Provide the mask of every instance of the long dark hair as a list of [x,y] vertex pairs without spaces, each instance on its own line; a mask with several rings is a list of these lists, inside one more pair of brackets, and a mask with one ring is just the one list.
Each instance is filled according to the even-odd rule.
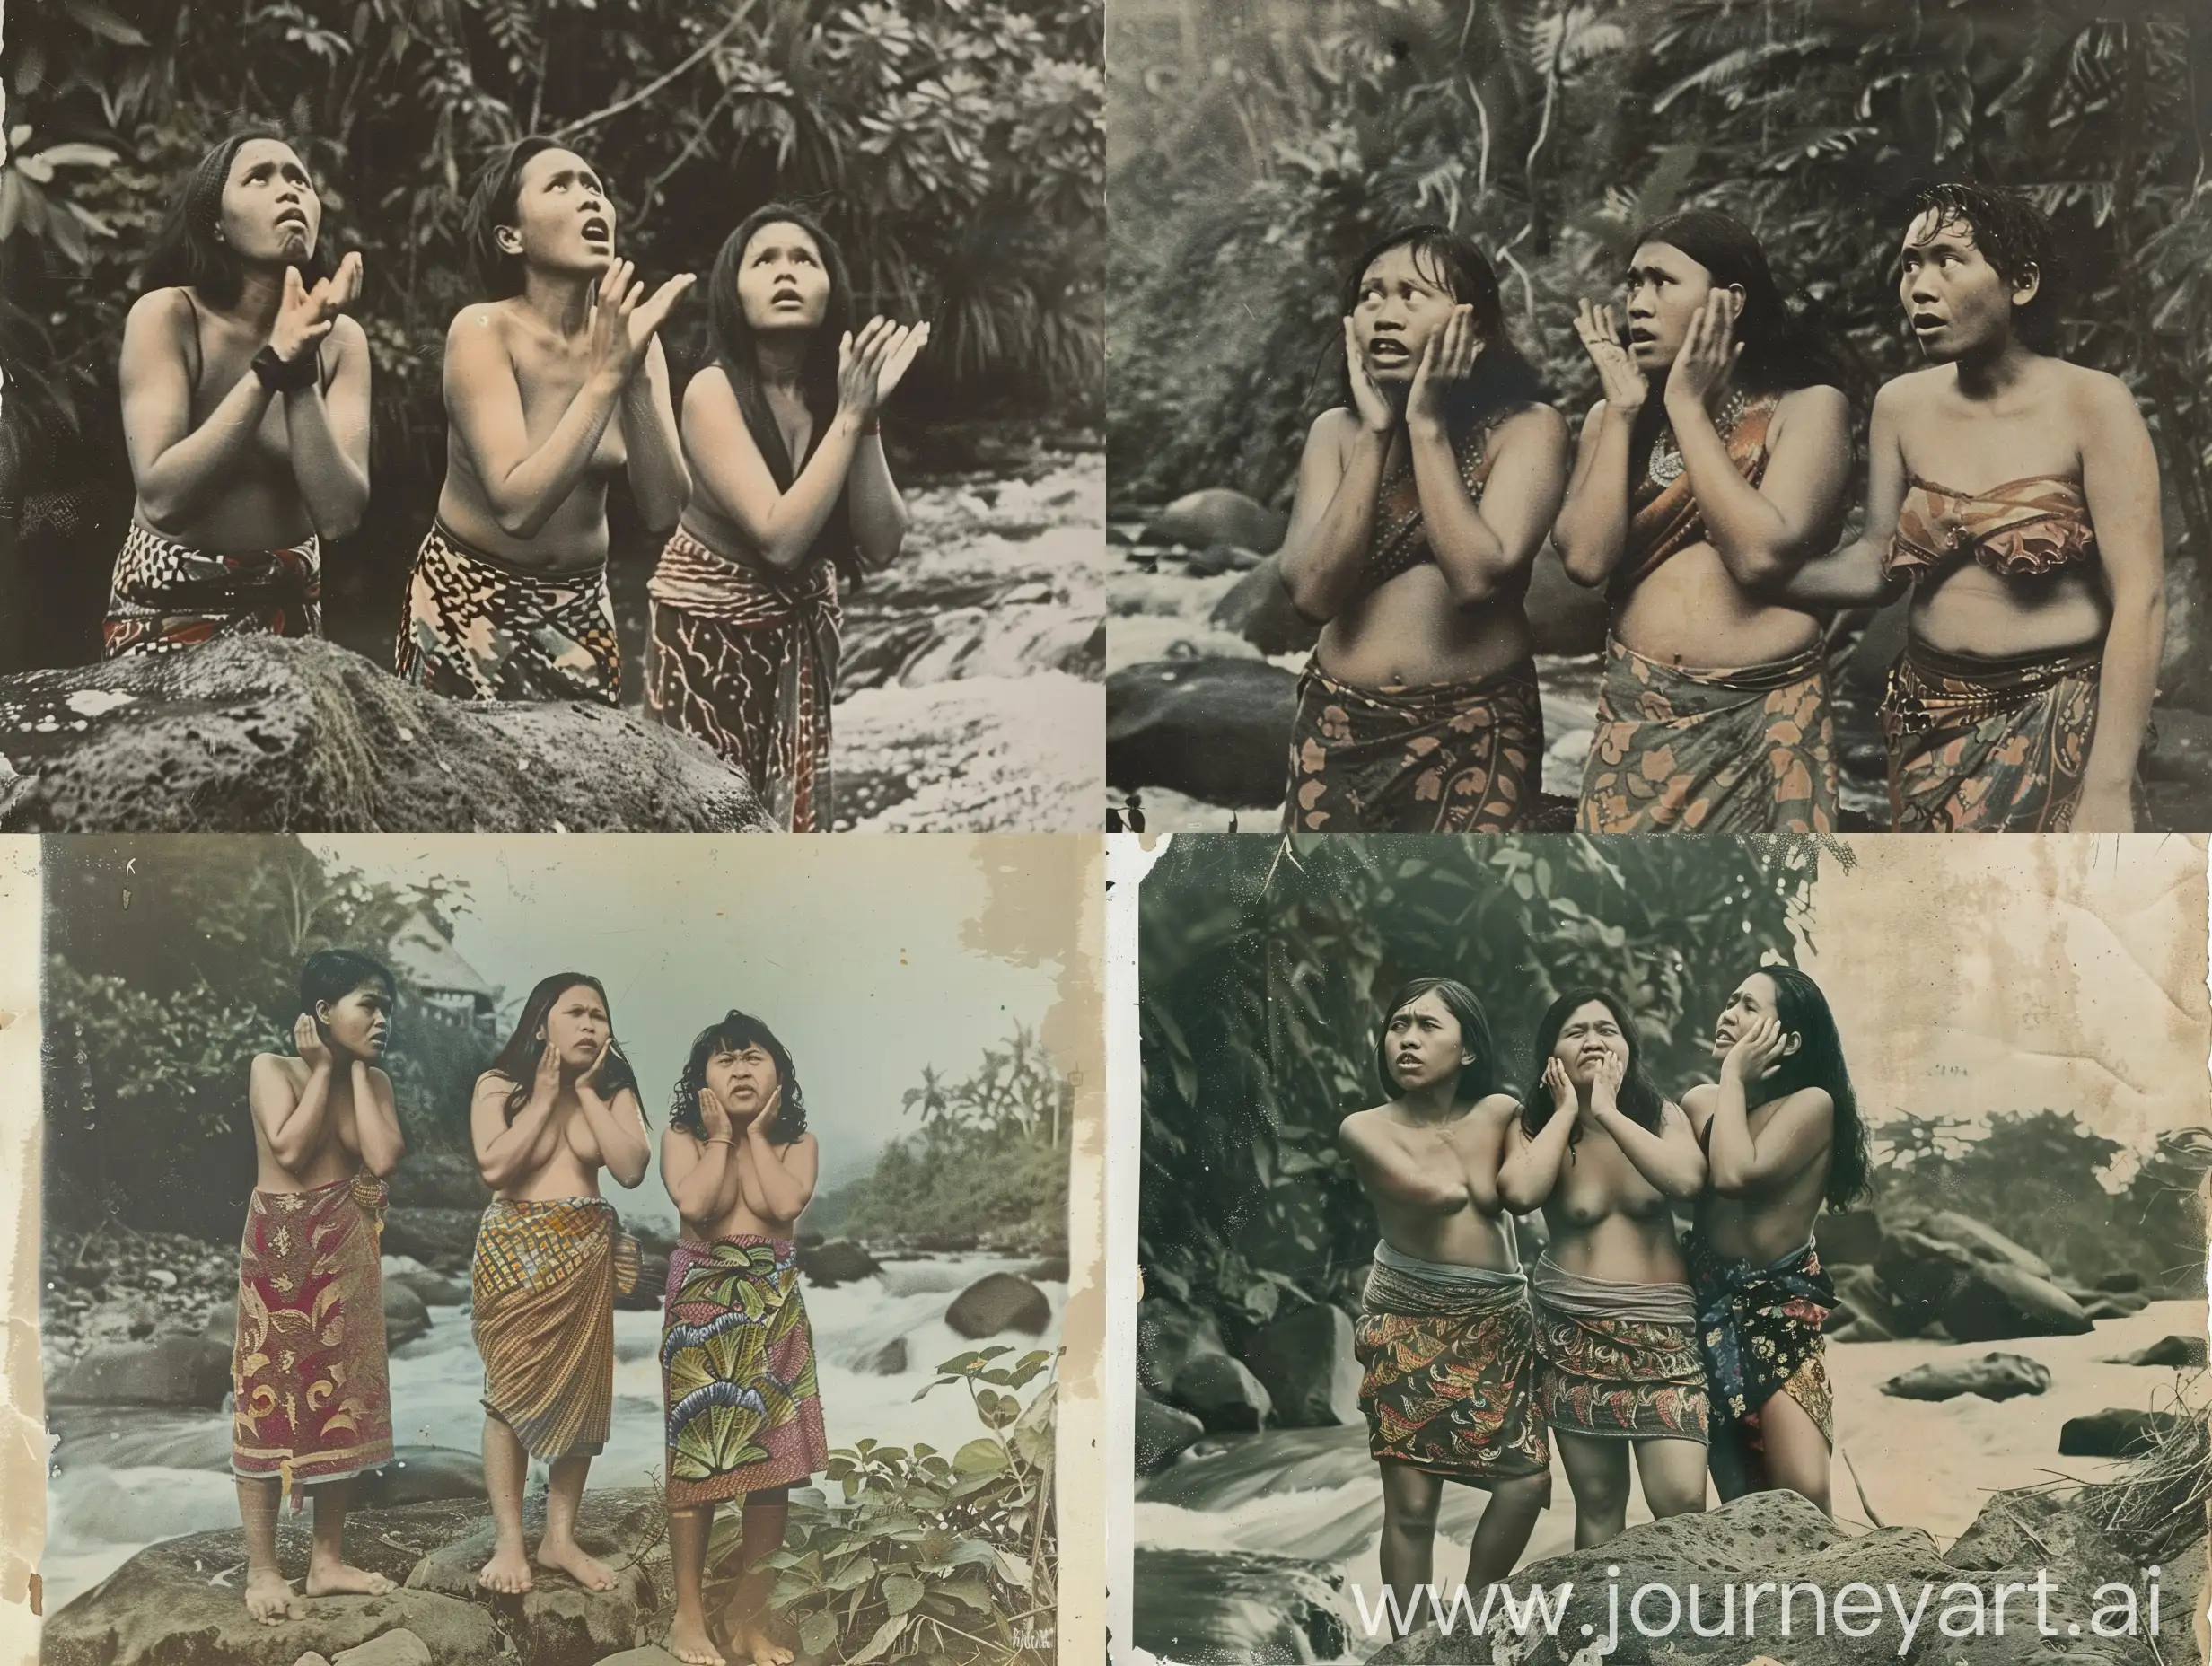
[[[1441,224],[1424,223],[1400,228],[1366,250],[1349,268],[1339,294],[1339,316],[1355,312],[1366,270],[1384,255],[1403,247],[1419,269],[1437,279],[1457,303],[1470,306],[1484,346],[1468,381],[1453,389],[1447,423],[1456,443],[1497,413],[1551,399],[1551,392],[1513,340],[1505,327],[1501,287],[1491,262],[1471,241]],[[1339,399],[1348,408],[1354,408],[1348,364],[1340,372]]]
[[[543,1033],[549,1013],[562,995],[577,986],[589,987],[598,995],[611,1021],[611,1004],[602,982],[589,974],[565,971],[540,980],[525,1003],[514,1031],[487,1068],[516,1083],[504,1109],[509,1122],[528,1101],[539,1062],[548,1044]],[[617,1042],[611,1049],[600,1074],[607,1098],[626,1089],[636,1093],[639,1088],[638,1077]]]
[[[744,423],[780,491],[787,491],[834,421],[838,407],[840,340],[853,322],[850,287],[839,247],[812,215],[786,203],[770,201],[746,216],[720,247],[709,279],[708,314],[715,361],[726,376]],[[738,274],[746,247],[761,228],[786,223],[805,232],[815,244],[830,283],[823,319],[809,340],[798,385],[811,418],[807,456],[793,460],[761,388],[755,331],[746,319],[737,291]],[[843,488],[813,547],[833,561],[841,578],[856,586],[864,574],[851,531],[847,492]]]
[[[1521,1126],[1525,1136],[1535,1138],[1555,1113],[1551,1094],[1543,1083],[1545,1065],[1569,1016],[1592,1002],[1603,1005],[1612,1015],[1627,1043],[1629,1057],[1615,1103],[1634,1122],[1655,1134],[1661,1127],[1664,1100],[1646,1074],[1641,1046],[1631,1013],[1620,998],[1610,991],[1592,986],[1567,990],[1548,1006],[1536,1025],[1531,1083],[1522,1100]],[[1570,1139],[1570,1148],[1580,1137],[1579,1127]]]
[[[220,236],[223,196],[237,154],[245,144],[261,138],[292,145],[289,137],[273,127],[255,127],[236,131],[206,153],[171,206],[143,266],[144,288],[189,287],[220,308],[235,304],[242,290],[245,268],[242,259]],[[303,282],[310,286],[334,273],[337,264],[328,254],[330,244],[327,206],[318,228],[314,247],[300,267]]]
[[1469,1104],[1497,1090],[1497,1052],[1490,1025],[1476,994],[1462,982],[1441,977],[1426,976],[1414,978],[1400,986],[1382,1009],[1374,1037],[1374,1058],[1384,1093],[1394,1098],[1400,1090],[1390,1068],[1389,1044],[1390,1025],[1398,1014],[1424,995],[1434,992],[1459,1024],[1462,1046],[1473,1057],[1460,1071],[1455,1090],[1455,1101]]
[[496,236],[499,226],[514,224],[519,214],[521,172],[531,159],[546,151],[571,148],[558,140],[540,134],[519,138],[480,169],[463,215],[465,241],[485,299],[500,300],[523,294],[525,257],[501,250]]
[[698,1035],[672,1097],[670,1124],[698,1137],[705,1130],[698,1100],[706,1084],[706,1069],[712,1057],[719,1051],[737,1052],[756,1044],[769,1056],[777,1073],[780,1096],[777,1118],[769,1132],[772,1143],[787,1145],[806,1130],[806,1111],[803,1092],[788,1051],[762,1020],[734,1009]]
[[1751,1101],[1752,1109],[1808,1086],[1825,1091],[1833,1103],[1832,1145],[1826,1190],[1828,1207],[1840,1210],[1871,1194],[1871,1156],[1834,1017],[1823,992],[1806,973],[1787,965],[1771,964],[1756,969],[1775,985],[1778,1020],[1785,1034],[1795,1034],[1801,1042],[1796,1050],[1778,1060],[1774,1073],[1746,1087],[1758,1097]]
[[[1734,326],[1734,338],[1743,349],[1734,373],[1734,385],[1748,395],[1786,392],[1807,386],[1830,385],[1848,392],[1853,380],[1844,350],[1805,303],[1786,300],[1755,232],[1733,216],[1713,209],[1690,209],[1662,219],[1641,230],[1637,245],[1657,243],[1674,247],[1707,270],[1716,287],[1742,286],[1745,297]],[[1653,442],[1666,421],[1660,387],[1654,387],[1632,425],[1628,455],[1631,486],[1641,479]]]

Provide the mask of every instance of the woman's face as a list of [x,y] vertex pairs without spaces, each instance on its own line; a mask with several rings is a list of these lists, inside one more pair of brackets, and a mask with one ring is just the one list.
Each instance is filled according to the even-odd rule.
[[303,265],[314,254],[323,209],[303,165],[289,145],[275,139],[255,138],[244,142],[234,154],[223,192],[218,222],[221,241],[242,261],[263,264]]
[[614,258],[616,215],[599,178],[588,163],[573,152],[555,148],[535,153],[524,164],[518,179],[515,225],[502,228],[504,247],[507,232],[512,234],[511,252],[521,253],[530,265],[549,271],[593,274],[603,272]]
[[1392,1013],[1386,1029],[1385,1052],[1392,1076],[1401,1090],[1410,1092],[1453,1080],[1469,1059],[1459,1022],[1435,990],[1431,989]]
[[1665,372],[1679,354],[1697,312],[1706,305],[1716,285],[1710,270],[1671,244],[1655,242],[1641,245],[1635,253],[1628,276],[1626,304],[1629,353],[1639,369],[1651,375]]
[[1933,208],[1921,214],[1908,230],[1900,254],[1900,300],[1916,338],[1932,360],[1950,361],[2005,338],[2012,329],[2014,306],[2032,299],[2041,280],[2034,276],[2019,287],[2006,279],[1976,246],[1971,226],[1961,218]]
[[1391,249],[1374,259],[1362,276],[1353,313],[1355,340],[1371,373],[1379,383],[1410,383],[1424,348],[1449,320],[1458,303],[1443,272],[1430,260],[1418,259],[1410,245]]
[[778,1085],[778,1074],[772,1057],[755,1042],[733,1049],[726,1046],[718,1047],[707,1061],[705,1081],[734,1118],[746,1119],[764,1110]]
[[338,1001],[319,1003],[315,1015],[324,1028],[329,1045],[351,1057],[373,1061],[382,1057],[388,1043],[391,1002],[381,983],[372,981],[358,987]]
[[546,1046],[557,1052],[564,1065],[578,1069],[591,1065],[596,1060],[612,1029],[604,1001],[592,986],[579,984],[561,992],[547,1015],[545,1029]]
[[1625,1067],[1629,1057],[1629,1043],[1611,1009],[1601,1001],[1590,1001],[1571,1012],[1561,1027],[1552,1049],[1552,1057],[1558,1060],[1576,1086],[1588,1088],[1606,1058],[1618,1058]]
[[749,239],[739,260],[736,279],[739,303],[747,324],[757,332],[815,329],[823,322],[830,296],[831,280],[821,250],[812,236],[801,227],[786,222],[771,222],[758,228]]
[[1772,978],[1762,972],[1755,972],[1742,981],[1728,1000],[1716,1026],[1712,1050],[1714,1057],[1724,1057],[1758,1018],[1773,1018],[1778,1022],[1778,990]]

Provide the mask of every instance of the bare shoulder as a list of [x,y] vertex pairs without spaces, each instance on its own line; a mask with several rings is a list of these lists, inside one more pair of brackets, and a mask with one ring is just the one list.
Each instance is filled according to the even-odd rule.
[[1781,1109],[1795,1115],[1818,1119],[1825,1119],[1832,1117],[1835,1107],[1833,1099],[1826,1089],[1813,1085],[1795,1089],[1786,1097]]
[[1814,383],[1789,390],[1782,395],[1777,405],[1777,421],[1783,425],[1830,426],[1848,424],[1849,402],[1842,390],[1829,383]]
[[505,346],[509,311],[503,302],[487,301],[470,303],[456,313],[450,326],[447,339],[449,347],[491,343],[502,347]]
[[[683,398],[685,409],[689,411],[696,402],[710,400],[717,404],[733,404],[734,393],[724,366],[717,361],[711,361],[692,375],[686,386]],[[657,335],[654,344],[659,346]]]
[[1353,1112],[1345,1117],[1339,1125],[1337,1136],[1339,1146],[1348,1151],[1366,1152],[1374,1149],[1381,1131],[1379,1126],[1385,1108],[1378,1106]]
[[1504,1125],[1518,1118],[1522,1109],[1521,1102],[1512,1094],[1501,1091],[1483,1096],[1470,1109],[1470,1116],[1490,1125]]
[[189,329],[194,318],[193,305],[185,289],[179,285],[148,290],[132,303],[127,315],[127,329],[138,331],[150,329],[169,334]]
[[367,354],[369,345],[365,330],[358,320],[349,314],[341,314],[333,320],[329,340],[346,356]]
[[1569,436],[1567,420],[1557,408],[1548,403],[1536,402],[1521,407],[1499,424],[1497,432],[1500,444],[1517,441],[1544,443],[1556,446],[1567,441]]
[[2107,372],[2056,359],[2052,360],[2053,382],[2068,403],[2089,423],[2101,424],[2115,421],[2143,422],[2135,394],[2120,378]]
[[256,1076],[278,1075],[288,1081],[297,1081],[292,1067],[298,1061],[290,1056],[267,1052],[255,1054],[251,1063],[251,1072]]
[[493,1091],[504,1093],[509,1092],[519,1084],[514,1078],[498,1069],[489,1069],[481,1074],[476,1082],[475,1093],[479,1098]]
[[1307,441],[1307,452],[1324,451],[1332,455],[1341,456],[1355,436],[1359,423],[1356,414],[1347,407],[1336,406],[1322,411],[1310,425]]
[[1874,399],[1874,410],[1890,417],[1900,419],[1928,411],[1943,398],[1956,392],[1955,368],[1947,364],[1934,364],[1906,373],[1882,383]]
[[1681,1099],[1681,1108],[1695,1121],[1701,1121],[1711,1115],[1716,1104],[1717,1094],[1717,1083],[1701,1083],[1692,1086],[1684,1092]]
[[1608,402],[1602,399],[1593,403],[1584,416],[1581,432],[1585,438],[1593,434],[1607,411]]

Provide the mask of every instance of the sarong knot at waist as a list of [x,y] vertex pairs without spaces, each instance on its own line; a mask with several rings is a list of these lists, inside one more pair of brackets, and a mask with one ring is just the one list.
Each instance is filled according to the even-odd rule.
[[1522,1272],[1429,1261],[1398,1250],[1385,1242],[1378,1242],[1363,1297],[1363,1311],[1368,1313],[1433,1318],[1473,1317],[1526,1302],[1528,1281]]
[[1920,736],[1939,726],[1971,725],[1987,718],[2020,710],[2069,679],[2095,676],[2102,663],[2102,644],[1997,658],[1941,650],[1910,638],[1892,675],[1879,715],[1886,736],[1893,742]]
[[1531,1299],[1539,1305],[1570,1317],[1653,1324],[1689,1326],[1696,1324],[1697,1311],[1690,1285],[1686,1283],[1639,1283],[1589,1277],[1561,1267],[1546,1254],[1539,1258],[1530,1275]]

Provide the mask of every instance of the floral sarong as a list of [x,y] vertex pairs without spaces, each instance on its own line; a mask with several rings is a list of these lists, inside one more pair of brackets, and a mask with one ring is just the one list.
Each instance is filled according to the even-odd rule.
[[1694,1298],[1687,1284],[1645,1285],[1593,1278],[1568,1272],[1544,1256],[1530,1273],[1544,1416],[1554,1431],[1620,1438],[1708,1440],[1709,1411],[1705,1369],[1698,1347]]
[[1890,752],[1889,776],[1892,829],[1900,832],[2063,832],[2070,829],[2096,724],[2102,646],[1998,659],[1947,653],[1909,639],[1888,680],[1880,716]]
[[1812,1242],[1764,1267],[1720,1256],[1695,1232],[1684,1242],[1698,1311],[1698,1339],[1705,1364],[1714,1425],[1709,1461],[1729,1496],[1763,1486],[1763,1442],[1760,1424],[1760,1411],[1777,1392],[1785,1392],[1805,1411],[1833,1447],[1833,1399],[1825,1366],[1822,1331],[1827,1314],[1838,1301]]
[[312,534],[294,546],[268,550],[225,552],[202,550],[134,522],[117,558],[102,632],[104,658],[173,652],[222,637],[242,636],[318,636],[321,635],[320,544]]
[[545,1460],[602,1451],[610,1425],[613,1366],[612,1310],[615,1293],[633,1288],[640,1268],[636,1244],[620,1227],[614,1207],[600,1197],[577,1197],[540,1201],[494,1200],[483,1213],[472,1263],[472,1317],[475,1339],[486,1368],[485,1407],[513,1429],[531,1456]]

